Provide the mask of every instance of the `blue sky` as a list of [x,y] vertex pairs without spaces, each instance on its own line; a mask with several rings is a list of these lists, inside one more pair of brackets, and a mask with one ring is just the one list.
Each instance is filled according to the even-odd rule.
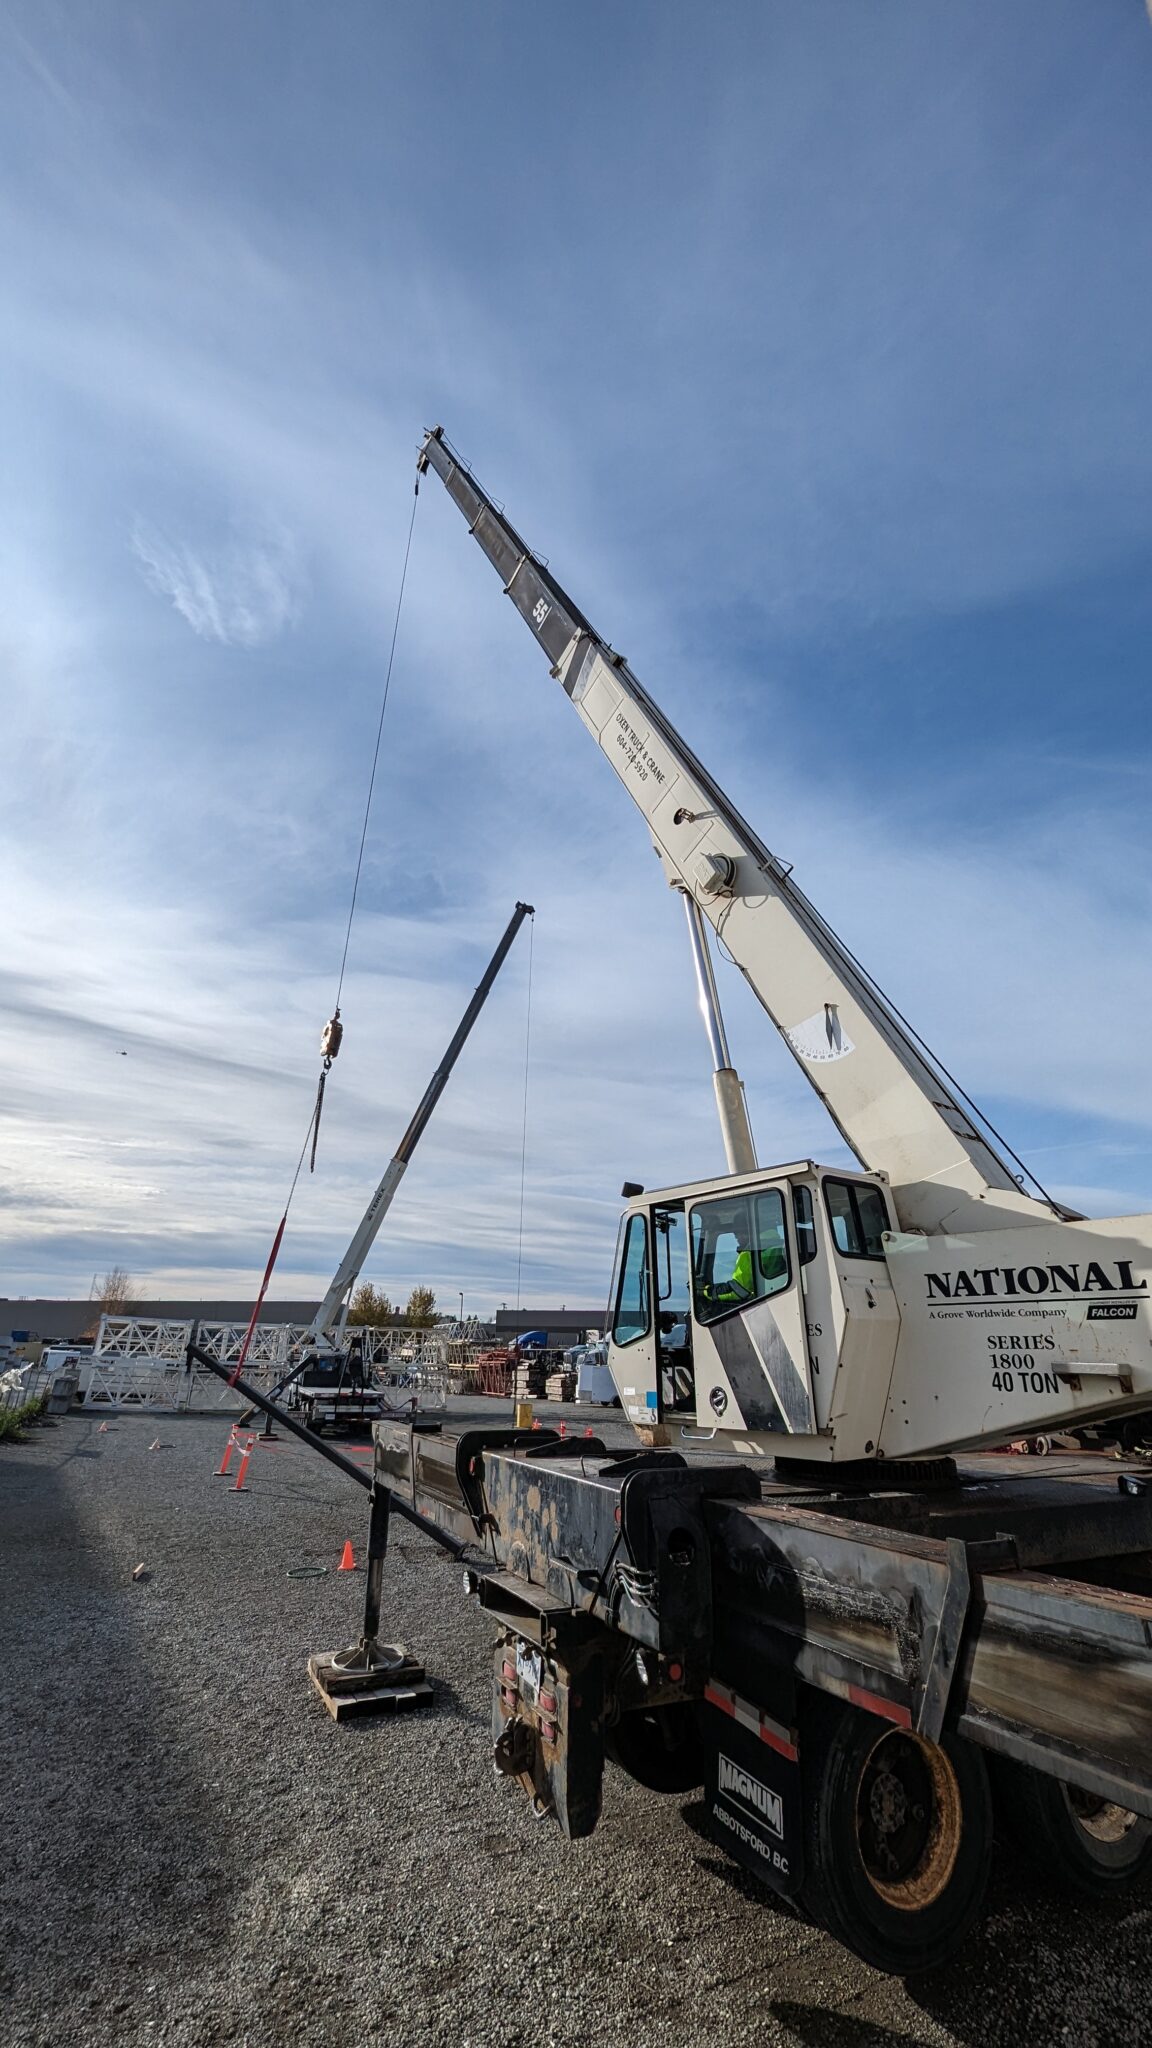
[[[0,32],[0,677],[4,730],[0,1293],[71,1293],[116,1261],[151,1291],[248,1294],[262,1267],[308,1111],[318,1031],[330,1007],[420,438],[438,420],[803,885],[1048,1184],[1096,1215],[1152,1207],[1152,1112],[1143,1059],[1152,993],[1148,712],[1152,439],[1148,432],[1152,27],[1137,0],[1030,0],[978,11],[939,0],[561,7],[96,1],[88,7],[10,0]],[[325,1283],[517,896],[536,902],[524,1300],[600,1301],[624,1175],[655,1185],[723,1167],[680,918],[629,803],[587,740],[436,482],[422,494],[320,1168],[298,1197],[277,1290],[291,1296]],[[418,1156],[370,1270],[396,1293],[423,1279],[478,1309],[515,1298],[527,961],[521,940]],[[762,1159],[840,1155],[834,1132],[735,975],[721,985]]]

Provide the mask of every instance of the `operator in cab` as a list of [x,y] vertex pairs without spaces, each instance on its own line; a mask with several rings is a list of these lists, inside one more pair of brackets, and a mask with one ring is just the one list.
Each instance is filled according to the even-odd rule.
[[749,1303],[774,1290],[773,1283],[786,1276],[787,1268],[783,1247],[778,1245],[763,1245],[755,1250],[750,1246],[739,1243],[731,1272],[726,1279],[714,1280],[708,1291],[709,1302],[717,1309],[737,1307]]

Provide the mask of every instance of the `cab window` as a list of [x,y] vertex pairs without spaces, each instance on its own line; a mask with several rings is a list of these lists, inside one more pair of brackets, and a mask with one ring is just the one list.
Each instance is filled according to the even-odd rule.
[[627,1220],[621,1258],[620,1273],[612,1330],[613,1342],[619,1346],[626,1346],[645,1336],[650,1328],[650,1302],[645,1221],[643,1215],[634,1212]]
[[825,1200],[834,1242],[841,1256],[875,1259],[884,1259],[883,1234],[890,1226],[883,1197],[878,1188],[863,1183],[826,1179],[824,1183]]
[[791,1280],[783,1195],[776,1188],[752,1194],[728,1197],[695,1205],[690,1212],[693,1294],[696,1317],[705,1325],[757,1300],[771,1296],[787,1288]]
[[799,1261],[802,1266],[815,1259],[817,1248],[816,1231],[812,1193],[808,1186],[798,1185],[793,1188],[793,1211]]

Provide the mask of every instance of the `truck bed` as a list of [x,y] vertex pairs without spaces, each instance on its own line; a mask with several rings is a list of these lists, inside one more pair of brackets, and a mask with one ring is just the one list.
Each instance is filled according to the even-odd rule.
[[1152,1817],[1152,1481],[1144,1469],[1091,1454],[1037,1464],[1011,1457],[972,1457],[929,1488],[908,1483],[897,1465],[877,1469],[874,1482],[831,1491],[740,1461],[662,1452],[609,1452],[604,1445],[512,1431],[431,1429],[384,1423],[376,1431],[378,1477],[442,1527],[477,1544],[477,1595],[494,1619],[560,1654],[597,1624],[651,1652],[658,1697],[710,1697],[786,1731],[794,1721],[798,1684],[841,1697],[935,1741],[947,1726],[980,1745]]

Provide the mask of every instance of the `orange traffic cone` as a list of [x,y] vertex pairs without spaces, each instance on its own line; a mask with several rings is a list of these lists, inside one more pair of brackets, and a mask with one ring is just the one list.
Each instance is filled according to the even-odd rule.
[[239,1445],[239,1439],[235,1425],[233,1425],[226,1444],[220,1465],[216,1470],[214,1476],[223,1476],[227,1475],[232,1457]]
[[584,1434],[585,1438],[590,1440],[594,1435],[593,1426],[589,1425],[585,1427]]
[[341,1572],[353,1571],[357,1568],[354,1559],[353,1548],[349,1539],[344,1544],[340,1561],[337,1569]]
[[235,1482],[229,1490],[238,1491],[244,1489],[247,1469],[256,1439],[253,1433],[246,1437],[241,1450],[240,1461]]

